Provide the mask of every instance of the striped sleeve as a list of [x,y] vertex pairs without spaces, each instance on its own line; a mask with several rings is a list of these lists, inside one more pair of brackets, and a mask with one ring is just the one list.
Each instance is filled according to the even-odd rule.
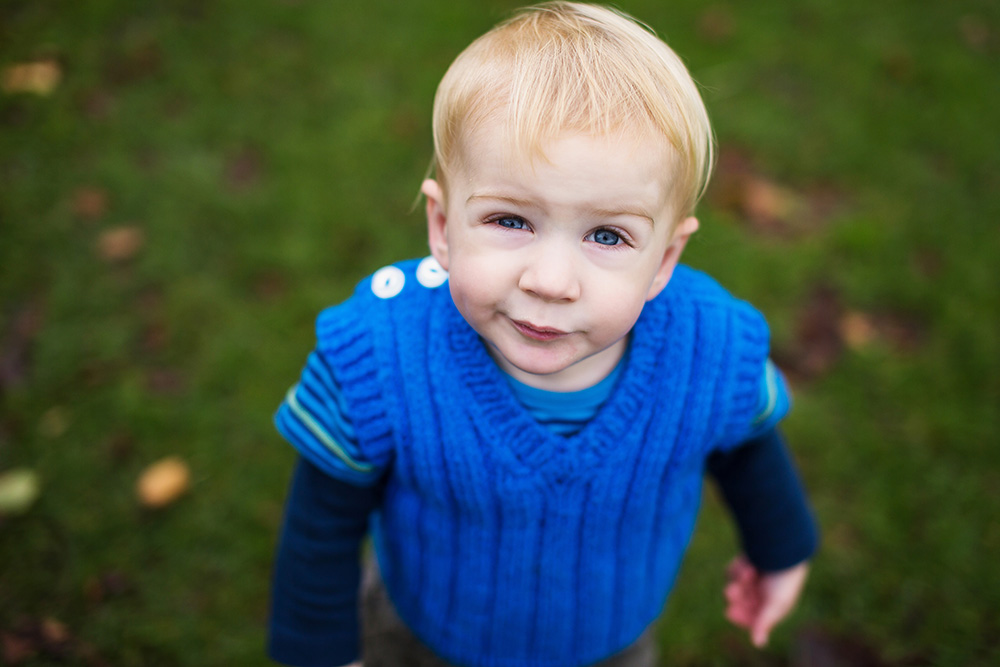
[[752,439],[770,431],[788,414],[791,406],[791,401],[786,382],[780,371],[771,360],[767,358],[761,379],[756,414],[749,427],[747,434],[742,440]]
[[348,415],[341,390],[322,351],[314,351],[309,357],[298,383],[289,389],[275,416],[275,423],[278,430],[304,457],[321,470],[339,480],[361,486],[369,486],[377,482],[383,472],[379,466],[367,460],[360,448],[356,434]]

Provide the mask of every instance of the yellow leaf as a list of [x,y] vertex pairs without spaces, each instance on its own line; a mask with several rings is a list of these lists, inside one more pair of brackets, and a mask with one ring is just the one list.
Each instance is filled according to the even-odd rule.
[[49,96],[58,85],[61,79],[61,69],[58,63],[52,59],[34,62],[17,64],[9,66],[3,70],[2,84],[4,91],[8,93],[31,93],[43,96]]
[[59,406],[55,406],[46,411],[42,416],[39,425],[39,430],[41,434],[48,438],[58,438],[66,432],[69,426],[70,421],[66,409]]
[[108,192],[102,188],[91,186],[84,186],[76,189],[72,197],[72,208],[74,213],[80,218],[91,221],[98,220],[104,216],[108,209]]
[[190,478],[190,471],[188,465],[178,457],[167,457],[156,462],[145,469],[137,481],[136,492],[141,503],[147,507],[156,508],[163,507],[177,500],[189,488]]
[[68,642],[71,638],[70,632],[64,623],[52,617],[46,617],[41,622],[40,627],[41,633],[45,640],[51,644],[62,644]]
[[21,468],[8,471],[0,475],[0,514],[15,515],[26,513],[40,495],[40,483],[37,475],[33,470]]
[[125,261],[134,257],[145,243],[145,236],[142,230],[134,226],[122,226],[107,230],[100,235],[97,246],[98,252],[103,259],[113,262]]
[[848,346],[853,349],[863,348],[872,342],[877,336],[877,331],[875,326],[871,320],[866,314],[860,312],[852,311],[845,314],[840,321],[840,328],[842,337]]
[[762,177],[751,177],[746,179],[743,185],[743,207],[746,214],[752,221],[760,223],[789,221],[798,206],[798,197],[791,189],[781,186]]

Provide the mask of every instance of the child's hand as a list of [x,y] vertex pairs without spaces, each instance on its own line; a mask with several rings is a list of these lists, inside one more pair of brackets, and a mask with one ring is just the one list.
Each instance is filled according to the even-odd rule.
[[727,572],[728,582],[724,591],[727,602],[726,616],[733,624],[748,629],[754,646],[763,647],[767,643],[770,632],[794,607],[800,595],[808,573],[808,562],[803,563],[781,571],[761,574],[745,557],[739,556],[731,563]]

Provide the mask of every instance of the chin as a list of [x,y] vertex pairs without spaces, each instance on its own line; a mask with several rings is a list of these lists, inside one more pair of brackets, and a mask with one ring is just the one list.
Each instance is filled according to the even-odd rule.
[[506,356],[507,363],[521,372],[536,376],[550,376],[564,371],[570,367],[572,363],[560,361],[544,360],[513,360]]

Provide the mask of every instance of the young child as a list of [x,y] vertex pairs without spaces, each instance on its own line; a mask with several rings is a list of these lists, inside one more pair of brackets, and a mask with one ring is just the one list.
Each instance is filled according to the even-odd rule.
[[[557,1],[525,10],[477,40],[456,59],[439,86],[434,111],[436,179],[423,182],[431,257],[382,268],[360,284],[351,298],[319,315],[316,348],[275,416],[279,430],[299,451],[276,561],[269,651],[274,660],[294,665],[367,666],[565,667],[655,664],[651,624],[660,613],[692,533],[707,467],[736,519],[745,553],[730,566],[727,615],[760,646],[797,601],[818,537],[801,488],[775,425],[789,409],[784,382],[768,360],[768,328],[759,313],[677,259],[699,224],[692,215],[711,167],[711,129],[698,91],[677,55],[645,28],[615,10]],[[360,545],[370,528],[376,562],[366,572],[363,597],[364,647],[359,648]]]

